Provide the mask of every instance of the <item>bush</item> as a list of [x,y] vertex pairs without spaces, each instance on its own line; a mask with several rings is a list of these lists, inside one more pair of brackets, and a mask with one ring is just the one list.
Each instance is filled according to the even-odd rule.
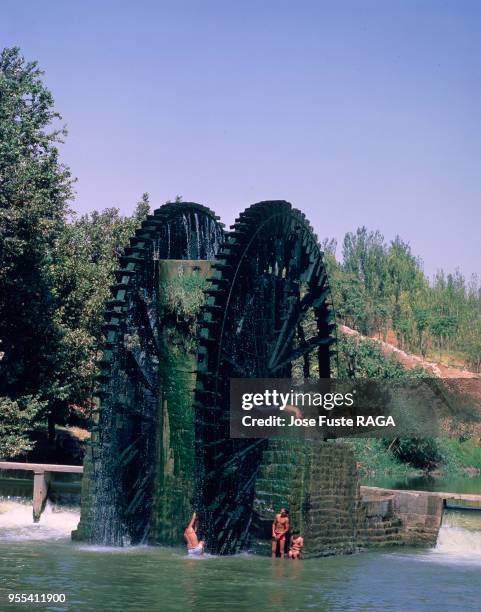
[[416,438],[402,438],[397,441],[397,443],[391,446],[392,451],[401,462],[410,464],[414,467],[426,470],[431,470],[437,467],[444,460],[444,456],[440,448],[437,440],[433,438],[422,439]]
[[34,421],[36,417],[46,406],[46,402],[41,402],[37,398],[30,396],[24,396],[15,400],[6,397],[0,397],[0,458],[5,459],[12,458],[33,448],[33,444],[29,439],[29,434],[33,427]]

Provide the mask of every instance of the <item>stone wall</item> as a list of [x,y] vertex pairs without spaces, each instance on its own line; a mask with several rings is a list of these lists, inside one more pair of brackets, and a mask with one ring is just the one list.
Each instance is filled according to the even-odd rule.
[[361,546],[366,547],[394,545],[429,546],[435,546],[441,524],[444,504],[443,499],[437,495],[424,492],[397,490],[385,490],[374,487],[361,487],[361,503],[359,519],[359,542]]
[[252,551],[262,554],[270,554],[270,535],[273,516],[283,505],[289,508],[291,529],[299,528],[305,539],[305,557],[311,557],[349,553],[368,548],[400,546],[435,546],[442,519],[443,499],[437,495],[423,492],[385,490],[372,487],[359,487],[355,458],[351,450],[342,444],[330,442],[316,443],[281,441],[271,441],[262,462],[256,484],[256,496],[254,504],[254,519],[252,527]]
[[403,528],[402,522],[394,513],[393,495],[387,494],[383,495],[362,495],[359,509],[358,526],[358,544],[360,548],[392,546],[402,544],[403,540],[402,532]]
[[281,506],[289,508],[291,529],[299,529],[305,539],[304,558],[355,552],[357,545],[357,524],[359,493],[355,459],[351,449],[340,444],[328,442],[270,441],[268,449],[264,454],[256,484],[252,533],[252,550],[270,555],[272,519]]

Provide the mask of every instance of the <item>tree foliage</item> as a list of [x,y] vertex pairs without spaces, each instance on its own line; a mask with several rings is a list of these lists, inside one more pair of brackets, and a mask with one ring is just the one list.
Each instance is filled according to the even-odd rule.
[[20,454],[32,449],[33,445],[29,437],[30,432],[34,426],[36,417],[41,413],[44,408],[44,404],[31,396],[24,396],[13,400],[7,397],[0,397],[0,458],[5,459],[13,458]]
[[[59,398],[60,382],[57,375],[62,342],[62,332],[55,320],[54,282],[51,273],[55,245],[63,229],[68,202],[72,196],[72,181],[69,169],[60,163],[57,146],[65,132],[55,126],[61,117],[54,109],[53,97],[41,80],[42,73],[35,62],[26,62],[17,47],[3,50],[0,56],[0,351],[0,394],[11,399],[8,412],[18,411],[18,423],[26,423],[33,410],[41,413],[40,406],[49,413]],[[31,411],[27,400],[20,400],[28,397],[48,400],[40,405],[32,398]]]
[[55,280],[55,298],[57,303],[56,322],[62,330],[65,348],[61,361],[61,376],[66,392],[63,405],[63,419],[75,406],[80,414],[88,413],[90,408],[95,376],[97,372],[96,363],[100,355],[100,346],[103,338],[102,331],[105,303],[110,296],[110,287],[114,282],[114,271],[118,265],[118,259],[131,236],[150,210],[148,194],[144,193],[137,205],[132,216],[122,216],[117,208],[111,208],[74,218],[65,226],[57,244],[55,261],[52,267],[52,273]]
[[397,237],[387,245],[379,232],[370,232],[364,227],[353,233],[347,233],[343,243],[342,261],[338,262],[335,257],[335,243],[326,241],[324,245],[336,313],[339,321],[367,336],[380,336],[385,338],[391,330],[395,333],[399,347],[423,355],[448,353],[474,371],[479,372],[481,368],[481,286],[475,276],[468,283],[459,270],[449,274],[439,271],[431,283],[423,273],[421,261],[411,253],[411,246]]
[[391,441],[386,441],[393,454],[403,463],[409,463],[414,467],[429,471],[436,468],[443,461],[444,457],[439,445],[439,441],[435,438],[402,438],[394,441],[394,445]]
[[117,259],[129,237],[149,212],[148,194],[144,194],[131,217],[124,217],[114,208],[68,220],[68,206],[73,194],[73,181],[69,169],[59,161],[58,146],[67,132],[60,125],[61,116],[55,110],[53,97],[42,81],[42,73],[35,62],[26,62],[18,48],[4,49],[0,56],[0,358],[1,434],[5,441],[0,451],[0,455],[11,456],[29,449],[26,431],[48,416],[51,435],[55,424],[61,423],[77,412],[84,416],[90,405],[99,346],[104,303],[108,296]]

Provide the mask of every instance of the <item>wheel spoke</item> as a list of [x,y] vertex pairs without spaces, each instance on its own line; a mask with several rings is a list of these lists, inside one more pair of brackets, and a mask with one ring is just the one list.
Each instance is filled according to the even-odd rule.
[[282,362],[276,364],[274,368],[272,368],[271,373],[274,373],[281,368],[313,351],[315,348],[323,346],[329,346],[335,340],[331,337],[313,337],[302,346],[298,348],[293,350],[284,358]]
[[153,325],[149,311],[149,307],[143,298],[137,290],[134,295],[134,302],[137,314],[139,315],[139,326],[145,334],[147,340],[151,345],[156,355],[160,360],[161,355],[156,336],[157,327],[156,322]]
[[158,391],[155,384],[155,379],[152,372],[148,372],[145,367],[142,366],[133,351],[127,349],[126,353],[127,359],[127,369],[131,371],[132,376],[138,380],[142,385],[154,394],[157,395]]
[[322,303],[328,295],[328,288],[320,287],[312,287],[308,293],[303,296],[299,303],[294,295],[290,298],[289,313],[285,320],[269,362],[268,367],[271,371],[275,371],[280,367],[279,363],[282,359],[283,364],[286,361],[285,354],[289,349],[297,329],[300,325],[311,307]]

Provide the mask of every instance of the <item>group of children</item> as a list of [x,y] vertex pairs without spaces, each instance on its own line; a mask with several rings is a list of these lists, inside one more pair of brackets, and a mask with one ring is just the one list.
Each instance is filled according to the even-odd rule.
[[[279,547],[280,558],[284,558],[286,541],[289,531],[289,523],[288,510],[282,507],[279,512],[275,516],[272,526],[272,557],[275,558],[277,554],[277,548]],[[196,513],[194,512],[191,519],[184,532],[184,536],[186,543],[188,556],[198,556],[204,554],[204,542],[198,539],[197,532],[196,517]],[[291,532],[288,555],[289,559],[300,559],[304,541],[298,529]]]

